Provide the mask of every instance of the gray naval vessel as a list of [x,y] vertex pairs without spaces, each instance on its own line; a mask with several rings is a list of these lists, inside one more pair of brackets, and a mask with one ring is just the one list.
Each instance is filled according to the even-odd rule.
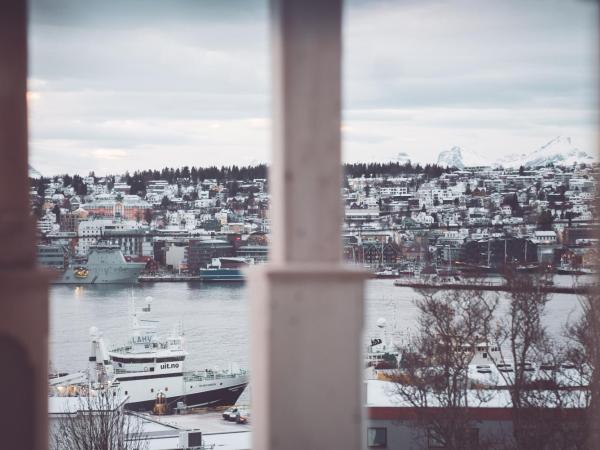
[[87,259],[79,259],[69,258],[59,246],[38,246],[38,260],[41,265],[58,270],[59,276],[52,281],[55,284],[84,284],[135,283],[146,264],[142,262],[127,262],[118,246],[101,243],[91,247]]

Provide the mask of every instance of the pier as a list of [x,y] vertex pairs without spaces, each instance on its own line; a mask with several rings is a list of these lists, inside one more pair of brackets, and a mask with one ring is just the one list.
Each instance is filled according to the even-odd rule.
[[197,275],[180,275],[176,274],[160,275],[153,275],[145,274],[139,276],[138,279],[139,282],[188,282],[201,281],[201,277]]
[[[397,279],[394,283],[395,286],[402,287],[410,287],[416,289],[462,290],[504,291],[504,292],[516,290],[514,286],[507,285],[504,281],[494,281],[462,280],[458,281],[448,280],[434,281],[418,279]],[[561,286],[550,284],[535,286],[538,291],[546,293],[556,293],[582,295],[587,293],[594,289],[598,289],[599,285],[596,283],[591,284],[586,284],[570,286]]]

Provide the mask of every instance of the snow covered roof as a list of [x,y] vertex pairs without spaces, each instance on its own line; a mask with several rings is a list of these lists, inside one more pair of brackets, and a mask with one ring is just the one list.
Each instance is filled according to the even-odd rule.
[[[89,410],[94,404],[94,400],[87,397],[70,396],[48,396],[48,412],[50,416],[58,416],[68,414],[76,414],[80,412]],[[121,407],[125,402],[128,397],[123,395],[119,400],[114,402],[115,403],[109,402],[115,407],[114,409]]]
[[556,236],[556,232],[554,231],[539,231],[539,230],[534,232],[535,236],[539,236],[541,237],[545,236],[550,237],[554,237]]
[[[366,380],[367,400],[366,406],[375,408],[382,407],[410,408],[415,406],[400,395],[398,388],[395,382],[380,380]],[[468,393],[468,404],[474,408],[511,408],[511,403],[510,393],[508,389],[471,389]],[[573,407],[577,406],[582,407],[586,404],[586,396],[589,394],[583,389],[574,389],[561,393],[561,400],[564,401],[563,406],[567,406],[569,402],[564,400],[568,400]],[[428,407],[440,407],[439,399],[432,395],[428,400]],[[540,394],[548,392],[548,407],[552,406],[552,398],[555,393],[550,391],[539,391]],[[565,395],[570,398],[565,399]]]

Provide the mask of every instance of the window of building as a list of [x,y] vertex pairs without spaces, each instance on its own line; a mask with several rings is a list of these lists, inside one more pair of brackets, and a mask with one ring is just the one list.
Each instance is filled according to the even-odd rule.
[[367,430],[367,444],[368,448],[387,448],[387,428],[383,427],[369,427]]

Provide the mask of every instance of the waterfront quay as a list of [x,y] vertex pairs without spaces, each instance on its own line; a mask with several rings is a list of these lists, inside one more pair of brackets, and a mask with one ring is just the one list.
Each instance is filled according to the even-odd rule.
[[138,281],[143,283],[154,282],[188,282],[201,281],[201,277],[196,275],[182,274],[160,274],[156,275],[152,274],[143,274],[139,276]]
[[[394,285],[400,287],[410,287],[414,289],[421,289],[432,290],[436,289],[443,290],[469,290],[492,291],[501,291],[506,292],[518,290],[518,286],[511,285],[501,280],[481,281],[477,280],[442,280],[436,281],[426,280],[419,278],[412,278],[410,279],[398,279],[394,281]],[[600,286],[596,283],[585,284],[566,286],[551,284],[541,284],[535,287],[540,292],[552,294],[574,294],[579,295],[586,294]],[[530,290],[529,287],[523,290]]]

